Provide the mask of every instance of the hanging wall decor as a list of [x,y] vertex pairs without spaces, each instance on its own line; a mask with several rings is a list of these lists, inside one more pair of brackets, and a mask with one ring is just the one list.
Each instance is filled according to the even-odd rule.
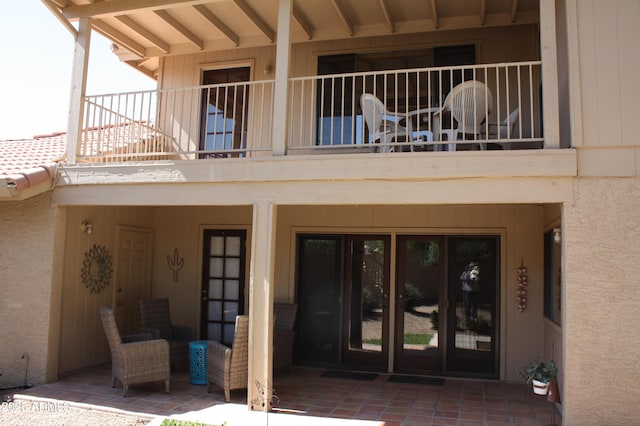
[[516,297],[517,307],[519,312],[523,312],[527,308],[528,294],[527,288],[528,282],[527,269],[521,260],[521,264],[517,271],[517,284]]
[[167,259],[169,267],[173,272],[173,281],[178,283],[178,271],[183,268],[184,264],[184,258],[180,258],[178,254],[178,250],[177,247],[174,251],[173,260],[168,254]]
[[81,278],[85,287],[89,289],[90,293],[98,294],[109,284],[113,270],[111,256],[105,246],[101,246],[94,244],[93,247],[86,252],[81,271]]

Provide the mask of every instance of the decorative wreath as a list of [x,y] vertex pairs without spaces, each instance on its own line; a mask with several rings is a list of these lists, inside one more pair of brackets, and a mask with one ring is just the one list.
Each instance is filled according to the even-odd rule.
[[99,246],[94,244],[92,248],[85,253],[85,257],[81,271],[81,276],[83,284],[89,289],[91,293],[99,294],[109,283],[113,272],[111,257],[105,246]]

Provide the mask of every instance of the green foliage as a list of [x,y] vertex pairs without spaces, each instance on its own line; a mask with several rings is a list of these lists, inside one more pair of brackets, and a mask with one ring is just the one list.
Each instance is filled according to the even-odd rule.
[[431,334],[418,334],[408,333],[404,335],[404,343],[407,344],[413,344],[428,345],[431,340],[434,336]]
[[527,384],[531,384],[534,379],[545,383],[548,383],[556,379],[557,373],[557,368],[554,361],[540,361],[538,357],[526,364],[519,372],[519,375],[521,379],[525,380]]
[[[190,421],[188,421],[173,419],[166,418],[162,421],[161,426],[209,426],[209,424],[205,423]],[[222,422],[222,426],[226,426],[226,422]]]
[[480,335],[491,335],[491,323],[487,320],[481,317],[476,318],[478,319],[467,319],[467,328],[471,331],[476,333]]
[[376,286],[373,290],[368,287],[365,287],[362,291],[362,308],[364,313],[371,313],[378,309],[382,308],[382,294]]
[[416,286],[405,282],[404,288],[405,304],[405,310],[409,311],[413,310],[416,306],[420,306],[423,300],[423,296]]
[[433,327],[433,329],[438,330],[439,326],[439,312],[438,310],[434,310],[429,314],[429,318],[430,316]]

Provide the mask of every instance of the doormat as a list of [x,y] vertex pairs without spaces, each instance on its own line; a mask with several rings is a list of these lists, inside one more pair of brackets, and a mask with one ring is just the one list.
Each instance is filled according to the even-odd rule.
[[345,371],[328,370],[321,374],[322,377],[336,378],[340,378],[356,380],[372,381],[376,379],[378,375],[374,373],[365,373]]
[[396,375],[390,375],[387,381],[390,382],[399,383],[422,384],[431,385],[444,386],[445,380],[441,378],[428,377],[420,376]]

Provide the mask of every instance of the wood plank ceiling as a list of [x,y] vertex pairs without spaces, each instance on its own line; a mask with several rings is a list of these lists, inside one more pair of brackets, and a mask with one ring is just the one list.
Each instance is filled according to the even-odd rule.
[[[276,42],[278,0],[41,0],[71,31],[75,31],[71,23],[83,17],[91,18],[92,28],[114,42],[114,51],[123,60],[152,76],[157,75],[158,59],[163,56],[269,45]],[[293,43],[326,40],[482,27],[537,23],[539,19],[538,0],[293,0],[293,21],[291,39]]]

